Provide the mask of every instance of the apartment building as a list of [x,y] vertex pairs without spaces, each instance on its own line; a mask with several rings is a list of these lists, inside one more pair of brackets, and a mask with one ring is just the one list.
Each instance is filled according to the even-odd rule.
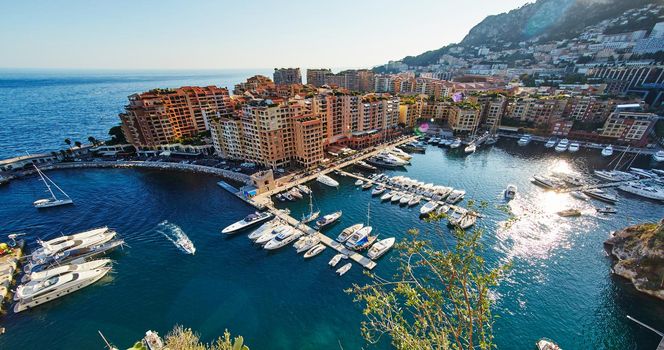
[[458,104],[451,107],[448,123],[449,127],[455,132],[459,132],[466,133],[474,131],[479,126],[480,118],[480,110],[479,106],[467,104],[460,105]]
[[294,153],[294,159],[298,165],[306,169],[314,168],[318,166],[324,157],[323,150],[323,143],[322,122],[312,114],[306,114],[293,117]]
[[125,112],[120,114],[123,132],[128,142],[138,148],[153,148],[157,146],[176,142],[180,139],[195,136],[209,129],[210,119],[227,117],[231,114],[232,108],[229,94],[227,89],[214,86],[202,87],[192,87],[186,86],[176,89],[158,89],[128,96],[129,103],[125,108]]
[[329,69],[307,69],[306,75],[307,77],[307,83],[316,87],[320,87],[326,84],[325,78],[327,74],[332,74],[332,71]]
[[567,107],[567,98],[547,97],[528,97],[526,98],[520,98],[513,101],[508,104],[506,117],[515,120],[532,123],[536,125],[549,125],[551,121],[561,119]]
[[604,79],[607,85],[606,92],[609,94],[624,94],[627,90],[639,87],[648,84],[664,84],[664,65],[658,65],[646,63],[628,65],[626,66],[604,66],[594,67],[588,70],[587,75],[591,77]]
[[273,90],[275,87],[275,83],[268,77],[260,75],[256,75],[249,78],[245,82],[241,83],[235,85],[233,92],[234,95],[242,95],[248,92],[254,94],[261,91],[269,90]]
[[617,105],[615,110],[605,122],[601,132],[601,136],[614,139],[620,142],[640,147],[646,146],[648,142],[648,137],[654,128],[655,124],[661,118],[655,114],[644,112],[642,106],[638,104]]
[[274,70],[273,77],[274,83],[278,85],[302,84],[302,79],[301,74],[299,68],[278,68],[280,69],[275,68]]

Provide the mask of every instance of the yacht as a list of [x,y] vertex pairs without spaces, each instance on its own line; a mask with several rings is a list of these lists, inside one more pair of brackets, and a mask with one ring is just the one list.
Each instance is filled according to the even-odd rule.
[[326,215],[316,221],[315,227],[319,230],[332,224],[336,222],[341,216],[342,215],[342,211],[338,211],[331,214]]
[[369,250],[367,254],[369,258],[374,260],[379,258],[387,252],[395,243],[395,237],[390,237],[392,238],[383,239],[375,243]]
[[590,197],[580,191],[572,191],[574,192],[570,192],[570,195],[575,198],[580,200],[587,201],[591,198]]
[[415,195],[407,203],[408,207],[412,207],[418,205],[421,201],[422,197],[418,195]]
[[449,147],[452,149],[455,149],[460,147],[461,145],[461,140],[460,138],[456,138],[450,145]]
[[629,171],[631,173],[643,178],[655,179],[659,177],[658,174],[655,173],[649,170],[644,169],[640,168],[631,167]]
[[[36,249],[30,257],[30,263],[36,265],[42,264],[55,255],[79,249],[91,247],[100,245],[110,241],[118,234],[112,230],[106,230],[94,235],[86,236],[79,236],[82,238],[76,239],[69,239],[57,241],[54,243],[40,242],[41,246],[40,248]],[[95,232],[99,230],[91,230],[90,232]]]
[[364,184],[363,180],[359,179],[353,184],[356,186],[362,186]]
[[265,223],[253,231],[248,235],[248,238],[254,241],[263,235],[264,233],[269,232],[273,230],[277,224],[277,221],[273,220]]
[[616,196],[606,192],[600,189],[589,189],[582,192],[592,198],[612,204],[615,204],[618,200]]
[[274,216],[268,212],[256,212],[247,216],[243,219],[228,226],[221,231],[222,233],[227,234],[233,234],[238,232],[244,229],[249,228],[268,220]]
[[288,192],[294,199],[299,200],[297,199],[302,199],[303,197],[302,193],[296,188],[298,187],[294,187]]
[[558,152],[563,152],[567,150],[569,146],[569,140],[565,138],[566,139],[562,139],[555,147],[555,151]]
[[538,350],[561,350],[561,349],[556,343],[549,339],[545,338],[542,338],[537,341],[536,345]]
[[339,183],[327,175],[321,174],[316,179],[318,182],[331,187],[338,187],[339,185]]
[[312,247],[304,254],[304,258],[307,259],[315,256],[319,254],[326,249],[326,246],[320,243]]
[[467,212],[466,214],[462,216],[460,220],[458,221],[458,225],[461,229],[465,229],[464,230],[469,228],[475,224],[477,220],[477,215],[471,212]]
[[344,275],[347,271],[349,271],[352,266],[352,263],[347,263],[340,268],[336,270],[336,273],[340,276]]
[[287,245],[296,240],[303,235],[302,231],[295,229],[291,227],[290,229],[282,232],[265,244],[264,249],[269,250],[273,250],[278,249]]
[[652,159],[656,162],[664,162],[664,151],[657,151],[652,155]]
[[602,149],[601,154],[601,155],[605,157],[609,157],[609,156],[613,155],[613,147],[612,145],[608,145]]
[[306,251],[310,249],[316,245],[320,243],[320,238],[314,235],[306,235],[308,236],[303,236],[298,239],[294,244],[293,246],[298,254],[302,252]]
[[351,226],[345,229],[340,233],[336,239],[337,242],[342,243],[346,242],[351,235],[357,231],[364,227],[364,224],[360,223]]
[[597,177],[603,180],[611,182],[616,182],[636,180],[638,177],[632,174],[626,172],[615,170],[608,171],[600,170],[594,170],[593,174]]
[[281,225],[277,226],[271,230],[265,232],[255,240],[255,243],[262,245],[265,244],[274,238],[279,234],[288,230],[292,229],[292,227],[288,225],[284,224],[285,225]]
[[448,218],[448,223],[453,226],[459,226],[461,219],[467,214],[468,210],[464,208],[460,207],[455,207],[449,215]]
[[534,175],[532,181],[534,184],[543,187],[547,189],[554,189],[559,188],[561,184],[555,179],[548,177],[538,175]]
[[504,191],[504,197],[506,200],[510,200],[514,199],[517,193],[517,186],[510,183]]
[[350,249],[355,249],[362,245],[362,244],[368,240],[369,236],[372,231],[372,226],[365,226],[352,234],[345,243],[346,247]]
[[340,253],[341,254],[337,254],[329,261],[328,265],[332,267],[334,267],[343,259],[348,259],[348,256]]
[[[46,186],[49,193],[50,193],[51,197],[46,199],[39,199],[33,202],[33,206],[39,209],[64,205],[73,204],[72,200],[67,193],[66,193],[56,184],[49,178],[33,163],[33,166]],[[64,197],[62,198],[57,198],[51,187],[51,185],[57,189]]]
[[629,183],[618,186],[619,190],[633,194],[642,197],[654,200],[664,201],[664,190],[639,183]]
[[88,262],[69,264],[58,266],[53,268],[26,274],[22,277],[21,282],[26,283],[30,281],[35,281],[42,280],[68,273],[97,269],[102,267],[111,266],[113,260],[105,258],[103,259],[93,260]]
[[571,142],[568,149],[569,152],[574,153],[580,150],[580,144],[577,142]]
[[386,201],[391,200],[392,196],[393,196],[397,193],[395,191],[391,191],[387,193],[382,195],[380,199],[382,200],[380,201]]
[[475,143],[473,142],[472,141],[469,145],[464,148],[464,151],[466,154],[473,153],[475,152],[477,147]]
[[430,201],[428,202],[420,208],[420,214],[423,215],[427,215],[438,207],[438,203],[434,201]]
[[394,148],[387,151],[391,154],[403,159],[404,160],[408,161],[412,159],[412,156],[402,150],[398,148]]
[[35,280],[19,286],[17,288],[14,298],[17,302],[14,307],[14,312],[17,313],[61,297],[90,285],[94,283],[106,275],[112,268],[106,266],[90,270],[71,272],[56,276],[43,280]]
[[466,192],[463,190],[453,190],[449,195],[445,201],[449,204],[455,204],[463,200],[465,196]]
[[96,246],[67,250],[48,257],[48,258],[38,263],[30,262],[24,265],[24,273],[30,273],[45,270],[66,264],[77,263],[81,263],[92,260],[109,253],[116,249],[117,247],[124,246],[125,242],[121,239],[116,239]]
[[45,241],[38,240],[38,242],[41,247],[33,252],[32,256],[44,254],[48,253],[50,251],[59,251],[64,246],[68,246],[74,241],[86,239],[97,236],[105,232],[110,231],[108,227],[104,226],[104,227],[97,228],[73,234],[58,237]]
[[378,169],[378,168],[367,163],[363,161],[359,160],[360,161],[355,162],[355,165],[369,171],[377,171]]
[[440,206],[436,209],[436,213],[437,215],[448,214],[446,213],[450,210],[450,206],[446,204],[442,203],[444,204],[440,204]]
[[556,137],[552,137],[545,143],[544,147],[547,148],[552,148],[557,144],[558,140]]
[[401,199],[404,194],[403,194],[399,192],[395,192],[391,198],[391,202],[394,203],[398,203]]
[[372,190],[371,194],[372,196],[376,196],[381,194],[387,189],[381,185]]
[[311,190],[308,186],[304,185],[300,184],[302,185],[297,185],[297,187],[300,191],[301,192],[307,195],[311,195],[312,191]]
[[363,185],[361,186],[362,190],[366,190],[370,189],[373,185],[373,183],[369,181],[367,182]]
[[524,146],[528,145],[531,141],[532,140],[532,136],[528,134],[524,134],[517,142],[518,145],[520,146]]

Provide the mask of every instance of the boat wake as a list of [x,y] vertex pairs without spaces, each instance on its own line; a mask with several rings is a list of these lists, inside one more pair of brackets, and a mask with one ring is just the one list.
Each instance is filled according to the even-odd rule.
[[170,241],[178,248],[185,253],[191,255],[195,254],[196,249],[193,243],[182,229],[178,226],[165,220],[159,224],[157,230]]

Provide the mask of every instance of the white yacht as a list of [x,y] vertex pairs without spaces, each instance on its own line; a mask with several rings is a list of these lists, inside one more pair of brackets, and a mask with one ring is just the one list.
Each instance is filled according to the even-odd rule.
[[341,254],[337,254],[329,261],[328,265],[332,267],[334,267],[343,259],[348,259],[348,256],[340,253]]
[[571,194],[570,195],[575,198],[580,200],[587,201],[591,198],[590,197],[580,191],[573,191],[569,193]]
[[476,151],[477,147],[475,143],[473,142],[472,141],[469,145],[464,148],[464,152],[467,154],[474,153]]
[[552,137],[545,143],[544,147],[547,148],[553,148],[556,144],[558,141],[559,140],[555,137]]
[[331,214],[326,215],[316,221],[315,227],[319,230],[336,222],[342,215],[342,211],[338,211]]
[[348,248],[353,249],[357,247],[367,240],[369,236],[372,231],[372,226],[365,226],[352,234],[345,243]]
[[277,224],[277,220],[273,220],[265,223],[253,231],[248,235],[248,238],[254,241],[263,235],[264,233],[269,232],[273,230]]
[[346,242],[351,235],[365,226],[363,225],[365,224],[359,223],[346,228],[340,233],[336,239],[337,242],[342,243]]
[[321,174],[316,179],[318,182],[331,187],[338,187],[339,185],[339,183],[335,180],[328,176],[323,174]]
[[569,152],[574,153],[580,150],[580,144],[577,142],[571,142],[568,149]]
[[455,207],[449,215],[448,217],[448,221],[450,225],[455,226],[459,226],[461,219],[467,214],[468,210],[464,208],[460,207]]
[[376,196],[382,194],[386,189],[386,187],[381,186],[377,186],[379,187],[374,188],[371,193],[372,196]]
[[[91,230],[86,233],[79,234],[79,238],[75,239],[53,240],[46,242],[39,242],[41,246],[40,248],[36,249],[30,257],[30,262],[35,265],[41,264],[51,257],[68,251],[100,245],[110,241],[117,236],[116,231],[105,229],[106,230],[98,229],[95,230]],[[93,232],[97,232],[95,235],[89,235]]]
[[[72,200],[67,193],[66,193],[56,184],[49,178],[33,163],[33,166],[46,186],[49,193],[50,193],[51,197],[46,199],[40,199],[33,202],[33,205],[37,208],[45,208],[59,206],[69,204],[73,204]],[[64,197],[62,198],[57,198],[51,187],[52,184]]]
[[617,187],[622,191],[653,200],[664,201],[664,190],[639,183],[628,183]]
[[298,239],[303,233],[302,231],[295,229],[291,227],[290,229],[283,231],[277,235],[271,240],[265,244],[264,249],[269,250],[274,250],[285,246]]
[[477,215],[476,215],[472,212],[466,212],[468,213],[464,214],[458,222],[458,226],[462,229],[464,229],[464,230],[469,228],[475,224],[477,220]]
[[460,138],[456,138],[450,145],[449,147],[452,149],[455,149],[460,147],[461,145],[461,140]]
[[319,254],[326,249],[326,246],[320,243],[312,247],[304,254],[304,258],[307,259],[315,256]]
[[467,191],[461,190],[453,190],[449,195],[447,198],[446,202],[449,204],[455,204],[463,200],[465,196],[466,192]]
[[320,243],[320,238],[314,235],[306,235],[308,236],[303,236],[298,239],[294,244],[293,246],[298,254],[302,252],[306,251],[318,244]]
[[589,189],[582,192],[592,198],[612,204],[614,204],[618,201],[617,196],[611,194],[604,191],[600,189]]
[[37,280],[18,286],[14,298],[17,302],[14,307],[14,312],[17,313],[61,297],[68,294],[81,289],[94,283],[106,275],[112,269],[109,267],[100,267],[96,269],[66,273],[43,280]]
[[524,146],[528,145],[531,141],[532,140],[532,136],[528,134],[524,134],[517,142],[518,145],[520,146]]
[[504,191],[504,198],[507,200],[511,200],[515,198],[517,193],[517,186],[510,183]]
[[347,271],[349,271],[352,266],[352,263],[347,263],[340,268],[336,270],[336,273],[340,276],[344,275]]
[[364,181],[360,179],[359,179],[353,184],[356,186],[362,186],[364,183]]
[[93,260],[88,262],[68,264],[59,266],[53,268],[26,274],[22,277],[21,282],[26,283],[30,281],[44,280],[52,277],[62,275],[67,273],[91,270],[102,267],[111,266],[112,262],[112,259],[102,258],[104,259]]
[[254,226],[267,220],[272,218],[274,216],[268,212],[257,212],[247,216],[243,219],[228,226],[221,231],[222,233],[227,234],[233,234],[238,232],[244,229]]
[[255,240],[255,243],[260,244],[265,244],[274,238],[279,234],[288,230],[292,229],[292,227],[288,225],[284,224],[285,225],[280,225],[271,230],[265,232],[259,237]]
[[374,260],[379,258],[387,252],[395,243],[395,237],[384,239],[377,242],[370,248],[367,254],[369,258]]
[[635,175],[626,172],[615,170],[608,171],[598,170],[594,170],[593,174],[597,177],[603,180],[611,182],[627,181],[636,180],[638,177]]
[[652,155],[652,159],[656,162],[664,162],[664,151],[657,151]]
[[613,155],[613,147],[612,145],[608,145],[602,149],[601,154],[601,155],[605,157],[609,157],[609,156]]
[[430,201],[428,202],[420,208],[420,214],[423,215],[427,215],[438,207],[438,203],[434,201]]
[[410,161],[412,158],[413,157],[409,154],[398,148],[394,148],[387,151],[390,153],[397,157],[398,157],[406,161]]
[[382,195],[380,198],[381,201],[386,201],[391,200],[392,196],[393,196],[397,193],[395,191],[391,191],[387,193]]
[[558,152],[563,152],[567,150],[569,146],[569,140],[565,138],[566,139],[562,139],[555,147],[555,151]]
[[298,200],[298,199],[302,199],[303,197],[302,193],[301,193],[297,187],[293,187],[292,189],[287,192],[295,199]]

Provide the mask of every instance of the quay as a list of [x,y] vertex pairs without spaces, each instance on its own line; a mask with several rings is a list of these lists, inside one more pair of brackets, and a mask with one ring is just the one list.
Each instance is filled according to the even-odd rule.
[[[659,150],[655,148],[651,149],[645,148],[638,148],[625,146],[613,145],[614,152],[622,153],[622,152],[638,154],[651,155]],[[570,142],[574,141],[579,143],[581,147],[585,147],[585,148],[602,150],[605,146],[590,142],[578,141],[570,139]],[[522,135],[502,132],[499,132],[497,136],[514,139],[520,139]],[[546,143],[550,137],[539,136],[535,135],[531,135],[533,141]]]
[[4,311],[4,304],[11,294],[11,288],[14,282],[14,280],[20,264],[20,260],[23,254],[24,240],[19,240],[15,246],[9,248],[10,252],[0,257],[0,312]]

